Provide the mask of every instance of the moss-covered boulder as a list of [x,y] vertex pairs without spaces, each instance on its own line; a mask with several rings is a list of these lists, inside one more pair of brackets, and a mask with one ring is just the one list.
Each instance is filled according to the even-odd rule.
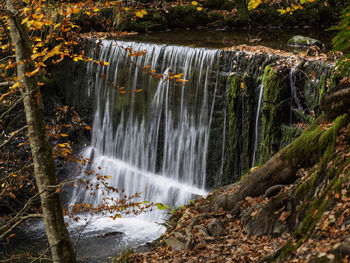
[[297,36],[294,36],[290,39],[288,41],[288,45],[298,47],[304,47],[311,46],[315,45],[321,48],[325,47],[324,46],[324,44],[318,40],[313,38],[299,35],[295,35]]

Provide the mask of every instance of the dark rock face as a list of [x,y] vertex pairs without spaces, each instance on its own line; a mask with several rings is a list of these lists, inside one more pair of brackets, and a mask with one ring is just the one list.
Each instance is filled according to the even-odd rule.
[[349,112],[350,108],[350,84],[349,80],[345,79],[344,79],[339,86],[335,89],[330,90],[329,92],[325,93],[321,100],[320,105],[321,110],[325,113],[326,117],[330,120],[334,119],[336,116]]
[[[248,52],[238,51],[222,51],[219,60],[214,68],[218,75],[216,83],[210,84],[209,95],[212,99],[215,95],[215,103],[209,106],[208,112],[212,113],[212,118],[208,150],[206,188],[218,187],[238,180],[251,168],[255,144],[257,145],[255,155],[255,165],[260,166],[277,151],[291,142],[300,135],[302,129],[294,124],[299,123],[309,123],[320,114],[319,105],[321,94],[327,91],[326,81],[330,76],[330,66],[316,61],[301,61],[295,68],[293,72],[290,68],[288,59],[280,55],[257,52],[252,54]],[[85,65],[68,61],[63,68],[58,69],[58,77],[52,83],[64,104],[74,105],[77,111],[86,123],[91,124],[94,107],[93,98],[94,90],[88,90],[88,82]],[[259,96],[258,85],[264,83],[264,89],[260,115],[257,123],[257,112]],[[75,137],[84,144],[89,142],[79,133],[72,132],[68,135]],[[291,95],[294,88],[295,97]],[[330,88],[335,81],[331,80]],[[271,67],[271,63],[277,65]]]

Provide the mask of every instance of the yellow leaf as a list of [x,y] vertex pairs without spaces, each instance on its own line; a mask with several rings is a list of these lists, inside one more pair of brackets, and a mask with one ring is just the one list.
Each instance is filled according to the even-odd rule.
[[249,11],[258,7],[262,2],[261,0],[250,0],[248,4],[248,9]]
[[22,24],[26,23],[28,21],[29,17],[29,16],[25,18],[24,18],[21,23]]
[[18,87],[20,83],[18,82],[17,82],[13,85],[12,85],[10,89],[14,89]]
[[287,7],[286,10],[286,12],[290,12],[291,11],[290,7]]
[[91,127],[87,125],[88,126],[82,127],[87,130],[91,130],[92,128]]
[[104,65],[108,66],[110,64],[107,62],[103,62]]
[[184,73],[179,73],[181,74],[174,75],[174,78],[180,78],[183,74]]
[[198,3],[197,1],[192,1],[191,4],[195,6],[199,4]]
[[11,192],[8,194],[14,199],[16,199],[16,196]]
[[65,134],[61,134],[62,137],[68,137],[70,135]]
[[144,10],[139,11],[144,15],[147,15],[147,11],[143,9]]
[[55,23],[54,29],[58,29],[56,28],[58,27],[62,24],[60,23],[56,24]]
[[142,18],[143,18],[144,14],[143,16],[142,12],[138,11],[136,11],[135,14],[137,17]]
[[202,11],[203,8],[201,7],[197,7],[197,11]]
[[286,10],[282,9],[278,9],[277,12],[278,12],[282,15],[286,13]]
[[141,89],[137,89],[139,90],[135,90],[135,92],[139,92],[143,90]]
[[5,183],[4,182],[1,186],[1,187],[5,187]]

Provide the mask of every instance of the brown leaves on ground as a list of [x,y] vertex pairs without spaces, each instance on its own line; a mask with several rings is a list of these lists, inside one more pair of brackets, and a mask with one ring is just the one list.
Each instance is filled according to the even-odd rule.
[[[210,219],[215,218],[219,219],[225,228],[225,234],[219,237],[215,237],[210,236],[202,237],[199,231],[193,231],[197,243],[192,250],[181,250],[183,251],[174,250],[165,245],[160,246],[149,252],[133,254],[129,262],[213,262],[258,262],[266,256],[272,253],[277,249],[286,243],[290,236],[289,234],[285,234],[281,237],[255,236],[249,236],[245,233],[243,223],[239,220],[237,220],[235,215],[225,211],[221,211],[216,213],[206,213],[205,218],[198,223],[204,226],[208,226]],[[246,206],[261,201],[261,197],[256,198],[251,198],[246,202]],[[190,218],[189,216],[187,222],[182,223],[183,227],[189,224]]]
[[299,52],[298,54],[294,54],[294,53],[276,49],[274,49],[264,46],[259,45],[255,46],[247,45],[240,45],[238,46],[234,46],[226,48],[223,48],[224,51],[231,51],[244,52],[248,54],[265,53],[271,55],[279,56],[283,58],[288,58],[288,60],[293,61],[299,62],[299,63],[303,60],[308,60],[312,61],[316,60],[321,62],[325,62],[328,61],[328,63],[333,62],[333,63],[337,61],[338,57],[334,57],[334,54],[331,52],[328,54],[321,53],[314,56],[310,56],[305,52]]
[[[132,254],[128,262],[223,262],[271,262],[268,258],[289,242],[288,246],[293,251],[277,258],[277,262],[349,262],[350,250],[350,183],[348,179],[350,175],[350,155],[349,138],[350,124],[340,130],[335,142],[334,157],[324,165],[321,161],[313,167],[300,168],[297,173],[298,180],[295,184],[287,185],[280,191],[279,195],[298,199],[300,203],[295,210],[311,207],[312,225],[300,234],[291,234],[286,232],[279,237],[269,236],[247,236],[242,220],[236,211],[199,212],[199,208],[207,205],[209,199],[201,199],[193,205],[175,213],[173,226],[168,227],[168,231],[161,238],[167,238],[175,232],[181,234],[185,232],[186,228],[194,217],[200,218],[192,230],[195,242],[194,247],[190,250],[175,250],[160,242],[160,246],[149,252]],[[247,197],[241,203],[241,210],[251,211],[250,217],[255,217],[259,212],[258,207],[267,204],[271,199],[261,196],[256,197]],[[304,212],[292,211],[283,206],[274,211],[280,223],[284,224],[294,216],[298,216],[297,229],[301,227],[305,216]],[[224,227],[223,235],[218,237],[206,236],[201,233],[200,227],[207,228],[212,219],[218,219]],[[295,191],[301,184],[306,184],[314,182],[315,188],[307,191],[313,196],[309,201],[308,197],[299,200]],[[327,171],[335,170],[336,188],[332,182],[332,178],[322,177],[319,170],[322,165]],[[214,196],[218,194],[236,190],[238,184],[223,187],[213,192],[210,196]],[[317,198],[328,200],[326,208],[316,206],[312,209],[313,200]],[[321,123],[322,128],[328,129],[328,123]],[[314,179],[315,173],[319,179]]]

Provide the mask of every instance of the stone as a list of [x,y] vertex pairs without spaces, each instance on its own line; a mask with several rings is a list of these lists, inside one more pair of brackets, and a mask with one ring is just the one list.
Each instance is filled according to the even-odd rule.
[[302,47],[317,46],[322,49],[324,48],[324,44],[318,40],[310,37],[300,36],[302,35],[297,35],[288,40],[288,44],[289,46]]
[[207,237],[208,236],[208,232],[206,228],[204,226],[200,225],[195,225],[193,228],[195,232],[196,232],[203,237]]
[[184,250],[185,248],[185,243],[180,241],[177,239],[173,237],[168,238],[164,239],[164,241],[166,244],[168,246],[176,250]]
[[218,237],[224,234],[225,234],[225,230],[223,225],[222,224],[220,220],[213,218],[215,219],[211,219],[207,228],[210,235],[214,237]]

